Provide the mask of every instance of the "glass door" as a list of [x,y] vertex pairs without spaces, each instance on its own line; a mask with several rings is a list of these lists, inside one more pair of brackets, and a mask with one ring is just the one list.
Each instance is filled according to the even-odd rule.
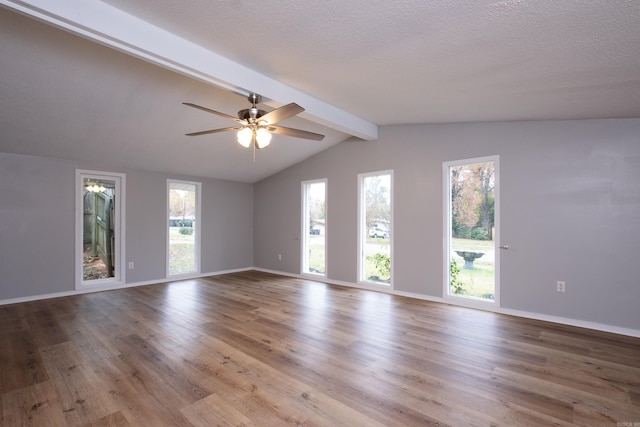
[[124,274],[123,270],[124,258],[124,223],[123,219],[124,205],[124,187],[125,175],[98,171],[76,170],[76,207],[76,263],[78,267],[76,273],[76,289],[80,289],[88,286],[106,288],[119,286],[124,283]]
[[168,180],[168,207],[167,252],[167,276],[190,275],[200,273],[200,227],[199,223],[200,203],[200,183],[192,182]]
[[499,199],[498,194],[498,156],[488,157],[450,162],[446,162],[443,166],[446,199],[445,204],[445,271],[448,271],[445,282],[444,297],[463,298],[469,301],[497,304],[499,299],[499,253],[497,249]]
[[326,219],[326,180],[318,180],[314,181],[306,181],[302,183],[303,210],[302,251],[302,272],[310,274],[326,275],[326,232],[327,228]]
[[393,174],[391,170],[378,172],[359,174],[358,178],[359,204],[359,235],[358,250],[359,254],[358,275],[359,283],[392,286],[392,258],[393,232],[392,228],[393,206],[392,200],[393,184]]

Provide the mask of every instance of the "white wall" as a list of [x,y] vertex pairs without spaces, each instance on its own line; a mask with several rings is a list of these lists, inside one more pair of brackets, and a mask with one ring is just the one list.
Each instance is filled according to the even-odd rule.
[[75,289],[74,276],[75,172],[76,168],[126,173],[126,223],[125,252],[127,261],[135,261],[135,270],[124,269],[126,284],[163,280],[165,276],[166,240],[166,179],[170,178],[190,180],[202,182],[202,223],[201,269],[203,273],[251,268],[253,261],[253,186],[249,184],[149,172],[113,169],[91,165],[79,165],[74,162],[40,157],[0,153],[0,301],[71,292]]
[[[394,287],[398,291],[442,298],[443,278],[442,244],[443,210],[442,162],[491,155],[500,155],[502,240],[512,248],[502,253],[501,302],[503,308],[632,329],[640,331],[640,283],[637,257],[640,252],[640,119],[610,120],[392,126],[381,128],[379,141],[369,142],[355,141],[341,144],[255,185],[254,263],[257,267],[294,274],[300,272],[300,181],[328,178],[328,254],[327,277],[334,281],[355,283],[357,270],[357,173],[394,169]],[[567,292],[561,295],[555,290],[557,280],[567,281]],[[283,260],[278,262],[277,253],[283,253]]]

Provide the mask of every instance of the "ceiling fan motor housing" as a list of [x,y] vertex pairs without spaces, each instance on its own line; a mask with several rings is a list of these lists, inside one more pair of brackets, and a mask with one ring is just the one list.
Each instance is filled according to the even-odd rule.
[[238,117],[243,120],[248,120],[249,122],[254,121],[258,119],[266,113],[264,110],[261,110],[255,107],[251,107],[253,108],[240,110],[238,113]]
[[256,105],[262,101],[262,96],[255,93],[250,93],[247,99],[252,105],[252,107],[248,109],[243,109],[238,112],[238,117],[243,120],[246,120],[250,123],[256,123],[257,119],[266,114],[267,113],[263,110],[258,109]]

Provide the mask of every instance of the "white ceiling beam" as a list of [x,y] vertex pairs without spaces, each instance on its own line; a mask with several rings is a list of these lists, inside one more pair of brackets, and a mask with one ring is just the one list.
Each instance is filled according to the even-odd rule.
[[293,101],[305,107],[306,111],[299,116],[306,119],[365,140],[373,140],[378,138],[378,126],[374,124],[257,72],[107,4],[96,0],[23,0],[0,0],[1,5],[60,28],[169,69],[228,90],[246,95],[250,92],[257,92],[267,99],[283,104]]

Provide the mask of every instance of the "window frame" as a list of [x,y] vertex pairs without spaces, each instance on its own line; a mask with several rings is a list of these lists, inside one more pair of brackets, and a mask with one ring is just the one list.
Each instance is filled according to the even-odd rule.
[[[501,258],[500,239],[501,235],[500,216],[500,155],[491,155],[479,157],[442,162],[443,197],[443,299],[458,305],[482,309],[491,308],[501,307],[501,291],[500,280]],[[451,215],[452,211],[451,200],[451,190],[450,167],[488,162],[494,162],[494,246],[495,262],[494,279],[494,300],[484,300],[457,295],[450,293],[450,278],[451,226]]]
[[[357,188],[358,194],[357,245],[357,283],[362,285],[389,288],[394,290],[394,193],[394,173],[393,169],[383,170],[363,173],[359,173],[357,177],[358,181]],[[364,188],[364,183],[366,178],[383,175],[389,175],[389,203],[390,207],[389,230],[390,279],[388,284],[383,282],[368,280],[364,277],[366,270],[366,256],[364,251],[367,243],[368,231],[366,221],[366,204]]]
[[[197,181],[182,180],[170,178],[166,180],[166,222],[165,220],[166,242],[165,273],[165,278],[171,280],[192,277],[198,277],[201,273],[201,232],[202,226],[201,205],[202,183]],[[170,274],[170,229],[169,225],[170,221],[170,192],[172,183],[192,185],[196,187],[196,209],[194,225],[195,264],[196,268],[194,272],[175,274]]]
[[[126,244],[125,240],[126,184],[126,174],[113,172],[81,169],[76,169],[75,174],[75,279],[75,290],[82,290],[110,289],[124,286],[126,282],[126,272],[125,265],[126,259],[125,252]],[[115,262],[114,271],[114,276],[102,279],[84,280],[83,274],[84,224],[84,179],[111,180],[115,181],[115,191],[114,200],[115,206],[113,219],[115,232],[114,258]]]
[[[301,252],[300,267],[301,275],[306,275],[312,277],[327,277],[328,267],[327,245],[328,225],[328,178],[322,178],[320,179],[306,180],[301,182],[301,198],[302,202],[301,211],[301,228]],[[308,187],[306,186],[316,183],[324,183],[325,224],[324,225],[324,273],[315,273],[308,271],[308,257],[304,254],[308,253],[308,241],[310,232],[309,228],[307,199]]]

